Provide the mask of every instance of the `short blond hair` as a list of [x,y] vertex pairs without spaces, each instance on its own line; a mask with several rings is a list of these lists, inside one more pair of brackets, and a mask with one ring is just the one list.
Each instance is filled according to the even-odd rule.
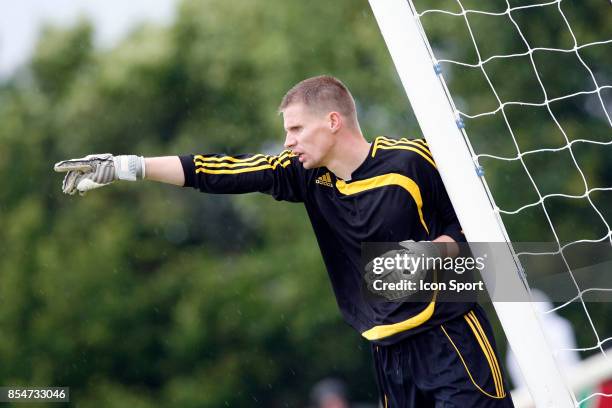
[[309,107],[319,111],[336,111],[345,116],[357,120],[355,103],[354,99],[347,87],[338,79],[334,77],[325,75],[320,75],[306,79],[293,86],[285,95],[282,100],[278,110],[282,112],[290,105],[297,103],[302,103]]

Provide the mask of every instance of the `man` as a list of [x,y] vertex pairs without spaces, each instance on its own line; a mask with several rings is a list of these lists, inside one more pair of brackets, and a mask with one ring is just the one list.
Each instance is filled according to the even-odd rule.
[[447,244],[448,255],[456,254],[455,242],[465,241],[458,221],[425,141],[379,137],[369,144],[361,132],[352,95],[338,79],[327,76],[318,76],[301,81],[285,95],[279,108],[284,120],[286,150],[277,156],[208,154],[149,158],[130,156],[94,155],[58,163],[55,170],[67,172],[62,189],[67,194],[83,193],[118,180],[146,179],[193,188],[210,193],[244,193],[258,191],[272,195],[275,199],[304,203],[315,232],[339,307],[346,321],[371,343],[382,405],[388,407],[512,407],[501,372],[490,326],[480,307],[473,303],[439,303],[434,297],[424,302],[405,302],[375,301],[362,292],[361,243],[368,242],[434,241]]

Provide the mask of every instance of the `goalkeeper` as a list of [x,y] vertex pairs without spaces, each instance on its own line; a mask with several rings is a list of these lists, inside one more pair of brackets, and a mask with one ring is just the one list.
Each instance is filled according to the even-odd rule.
[[419,241],[444,242],[449,251],[440,256],[453,255],[457,252],[455,242],[466,241],[426,142],[422,140],[395,140],[379,137],[369,144],[360,130],[353,98],[347,88],[334,77],[320,76],[307,79],[294,86],[284,97],[279,108],[284,120],[286,150],[276,156],[253,154],[231,156],[220,154],[203,154],[149,158],[98,154],[57,163],[54,170],[66,173],[62,188],[66,194],[82,194],[120,180],[138,180],[145,179],[198,189],[203,192],[229,194],[263,192],[279,200],[304,203],[310,219],[330,278],[340,311],[346,321],[371,343],[378,384],[383,407],[511,407],[512,403],[502,375],[490,325],[480,306],[474,303],[436,302],[436,298],[417,302],[374,301],[362,291],[361,242],[397,242],[413,240],[416,248],[425,248]]

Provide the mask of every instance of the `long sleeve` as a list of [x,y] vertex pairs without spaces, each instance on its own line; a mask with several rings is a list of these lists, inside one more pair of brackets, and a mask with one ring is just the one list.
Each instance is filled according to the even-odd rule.
[[179,156],[185,176],[185,187],[191,187],[207,193],[228,194],[237,194],[253,192],[260,192],[272,195],[275,199],[296,202],[303,201],[303,169],[297,158],[289,151],[284,151],[278,155],[274,156],[259,154],[245,154],[233,156],[221,154],[205,154]]
[[447,235],[454,239],[457,242],[465,242],[466,239],[449,197],[444,186],[441,178],[437,170],[435,170],[434,181],[436,185],[437,203],[436,207],[444,228],[441,235]]
[[[457,242],[465,242],[466,240],[460,224],[435,163],[431,160],[424,160],[418,159],[413,162],[413,171],[417,176],[417,181],[423,192],[424,208],[431,208],[430,222],[437,225],[432,231],[434,236],[430,236],[430,239],[434,239],[441,235],[448,235]],[[424,144],[428,156],[432,159],[426,144]]]

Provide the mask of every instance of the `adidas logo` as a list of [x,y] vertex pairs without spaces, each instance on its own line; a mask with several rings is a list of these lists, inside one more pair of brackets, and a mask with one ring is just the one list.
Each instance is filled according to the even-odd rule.
[[330,174],[329,172],[328,172],[323,175],[317,178],[315,182],[318,184],[320,184],[329,187],[333,187],[333,186]]

